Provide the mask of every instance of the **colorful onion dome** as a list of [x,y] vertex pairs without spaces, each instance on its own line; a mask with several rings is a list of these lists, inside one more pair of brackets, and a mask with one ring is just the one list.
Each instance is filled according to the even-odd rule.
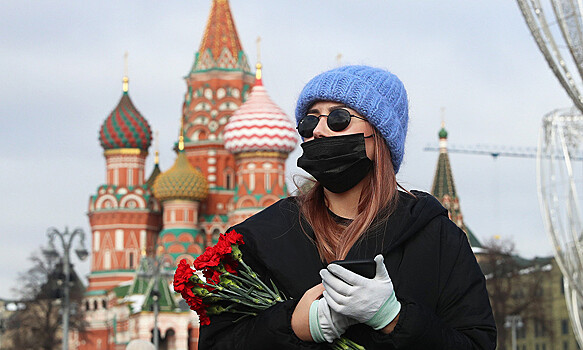
[[153,186],[154,195],[158,200],[163,201],[175,199],[181,199],[197,201],[202,201],[208,196],[208,184],[203,174],[198,170],[192,167],[188,160],[184,151],[180,151],[174,165],[168,170],[159,175],[155,180]]
[[151,130],[147,121],[138,111],[133,104],[125,87],[122,97],[118,104],[106,119],[101,127],[99,138],[102,147],[106,150],[124,148],[137,148],[147,152],[152,140]]
[[298,135],[292,122],[279,106],[276,105],[270,98],[261,80],[261,65],[257,64],[258,69],[256,82],[249,96],[248,100],[239,107],[230,118],[228,122],[225,126],[224,139],[226,149],[234,153],[261,151],[274,151],[286,153],[292,152],[295,148],[298,141]]

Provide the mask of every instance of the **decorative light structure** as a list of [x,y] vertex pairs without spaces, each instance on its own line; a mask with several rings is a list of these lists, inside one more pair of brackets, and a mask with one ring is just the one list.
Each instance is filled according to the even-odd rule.
[[550,236],[554,247],[556,260],[563,274],[565,295],[573,329],[579,344],[583,344],[583,329],[582,325],[583,315],[583,215],[579,193],[583,193],[583,184],[581,176],[583,171],[581,162],[574,162],[573,157],[583,151],[583,116],[577,108],[553,111],[544,117],[539,142],[537,165],[537,178],[540,204],[546,229]]
[[[549,66],[577,108],[583,112],[583,96],[579,88],[583,74],[583,24],[581,2],[574,0],[549,0],[554,16],[546,15],[540,0],[517,0],[519,6],[525,20],[541,52],[545,58]],[[560,30],[560,35],[554,31],[550,24],[557,23]],[[577,84],[572,73],[573,68],[577,71],[580,79]],[[567,46],[569,53],[564,56],[559,49]],[[570,54],[572,62],[566,60]]]
[[583,3],[578,0],[550,0],[543,5],[540,0],[517,0],[519,7],[536,43],[551,69],[575,105],[570,109],[556,110],[547,114],[543,119],[539,141],[537,160],[537,177],[540,205],[546,229],[553,243],[556,260],[563,274],[566,301],[570,315],[572,327],[579,345],[583,346],[582,310],[583,302],[583,228],[580,196],[583,176],[580,162],[574,162],[574,158],[581,153],[583,146],[583,96],[581,92],[581,84],[583,77]]

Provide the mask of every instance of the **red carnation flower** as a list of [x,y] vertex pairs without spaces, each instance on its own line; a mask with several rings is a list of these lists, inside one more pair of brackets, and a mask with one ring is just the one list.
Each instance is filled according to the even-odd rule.
[[219,241],[224,235],[224,239],[226,239],[230,244],[234,244],[239,245],[244,244],[243,237],[242,235],[238,233],[234,230],[231,230],[225,234],[220,237],[219,236]]
[[203,274],[207,282],[213,284],[218,285],[220,281],[220,277],[221,273],[212,268],[205,268],[203,272]]
[[193,297],[184,298],[186,302],[189,306],[191,310],[196,311],[203,309],[207,307],[202,301],[202,297],[195,296]]
[[219,265],[221,255],[216,254],[214,245],[211,247],[207,247],[203,254],[196,259],[193,264],[194,268],[198,270],[202,270],[207,267],[214,267]]
[[[174,275],[174,280],[173,282],[174,290],[182,294],[186,290],[190,289],[195,286],[190,280],[194,273],[194,272],[186,260],[187,259],[182,259],[180,262]],[[192,293],[192,291],[189,292]]]
[[224,261],[223,262],[223,267],[224,265],[226,271],[232,274],[238,275],[237,274],[237,269],[238,265],[237,261],[234,260],[230,258],[229,258]]
[[199,311],[197,311],[197,312],[199,316],[200,325],[209,325],[210,323],[210,319],[207,314],[206,312],[207,311],[203,309]]
[[232,250],[231,245],[230,243],[223,239],[222,241],[219,237],[219,239],[218,243],[214,246],[215,252],[215,254],[222,256],[230,254]]

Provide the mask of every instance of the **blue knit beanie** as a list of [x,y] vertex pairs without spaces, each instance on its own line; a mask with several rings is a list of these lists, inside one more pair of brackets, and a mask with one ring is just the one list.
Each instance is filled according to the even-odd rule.
[[383,136],[390,151],[395,174],[399,170],[404,154],[404,147],[408,123],[408,103],[407,94],[404,86],[397,76],[385,70],[366,66],[343,66],[320,74],[313,78],[304,88],[299,96],[295,113],[296,117],[296,124],[304,116],[312,105],[319,101],[332,101],[342,103],[356,111],[367,119]]

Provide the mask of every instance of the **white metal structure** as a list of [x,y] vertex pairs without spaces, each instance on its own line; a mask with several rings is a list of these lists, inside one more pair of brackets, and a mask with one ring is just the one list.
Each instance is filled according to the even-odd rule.
[[[519,6],[525,20],[540,50],[544,56],[549,66],[554,73],[565,90],[579,110],[583,110],[583,98],[571,71],[576,70],[579,74],[579,87],[583,76],[583,24],[582,13],[583,5],[581,0],[549,0],[550,6],[544,7],[540,0],[517,0]],[[561,53],[560,48],[568,47],[569,52],[565,55]],[[555,16],[548,16],[544,13],[551,8]],[[555,29],[551,24],[558,24],[560,35]],[[564,56],[570,56],[572,61]]]
[[537,179],[541,209],[546,229],[552,239],[556,260],[563,274],[565,295],[574,332],[579,344],[583,344],[583,330],[582,326],[583,310],[583,215],[579,193],[583,193],[583,168],[581,162],[576,162],[572,159],[572,155],[580,153],[583,149],[583,116],[577,108],[553,111],[544,117],[539,140],[537,163]]
[[574,162],[575,155],[580,154],[583,147],[583,98],[580,87],[583,74],[583,0],[550,0],[543,4],[538,0],[516,0],[525,20],[539,48],[551,69],[573,102],[575,107],[571,109],[553,111],[544,117],[539,142],[537,161],[537,176],[540,202],[546,228],[554,246],[556,260],[562,271],[566,298],[571,319],[571,323],[579,345],[583,348],[583,330],[582,326],[583,312],[583,216],[579,194],[583,191],[583,170],[580,162]]

